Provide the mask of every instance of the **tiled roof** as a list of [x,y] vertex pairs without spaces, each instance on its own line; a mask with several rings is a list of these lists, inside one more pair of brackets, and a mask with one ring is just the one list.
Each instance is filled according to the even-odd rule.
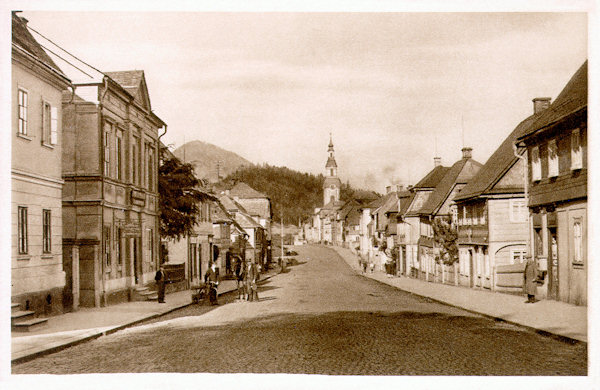
[[446,173],[450,170],[450,168],[439,165],[432,170],[422,179],[413,187],[416,188],[435,188],[438,184],[444,177]]
[[268,198],[267,195],[257,191],[249,186],[249,185],[243,182],[237,182],[234,186],[230,191],[230,195],[241,199]]
[[423,215],[429,215],[435,213],[443,204],[451,192],[455,185],[460,183],[465,184],[478,172],[482,165],[478,162],[470,158],[459,160],[454,164],[435,188],[428,198],[424,205],[420,209],[416,214]]
[[415,196],[415,192],[411,191],[404,191],[399,194],[399,197],[400,202],[398,214],[402,215],[406,214],[407,211],[413,200]]
[[66,78],[66,77],[62,71],[51,58],[28,30],[27,25],[27,19],[20,17],[14,12],[12,12],[12,43],[24,49],[39,60],[39,61],[52,68]]
[[249,214],[255,216],[259,216],[262,218],[267,218],[267,219],[271,217],[271,212],[268,200],[262,201],[260,203],[247,201],[249,199],[238,198],[237,202],[242,205]]
[[137,96],[139,89],[141,81],[144,76],[143,70],[132,70],[128,71],[123,71],[105,72],[105,74],[115,81],[128,92],[133,96]]
[[[518,158],[514,156],[513,146],[517,138],[530,130],[533,123],[543,112],[536,115],[532,115],[521,122],[511,133],[491,156],[479,171],[467,184],[454,199],[458,201],[467,199],[479,196],[485,193],[489,193],[492,188],[513,165],[517,162]],[[510,191],[516,192],[524,192],[524,186],[520,184],[519,188],[515,188]]]
[[540,117],[535,121],[529,130],[518,139],[523,139],[556,122],[586,107],[587,107],[588,84],[587,67],[588,61],[586,60],[569,81],[553,103],[549,107],[541,113]]
[[235,216],[235,220],[244,228],[263,228],[260,224],[255,221],[252,217],[247,214],[242,212],[238,212]]

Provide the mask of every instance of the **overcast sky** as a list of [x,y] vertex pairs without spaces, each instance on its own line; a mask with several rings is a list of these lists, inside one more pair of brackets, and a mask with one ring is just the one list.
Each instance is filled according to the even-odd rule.
[[433,167],[434,150],[448,166],[461,157],[463,143],[474,148],[473,157],[483,163],[520,121],[532,113],[532,98],[542,96],[555,97],[587,57],[587,16],[583,13],[210,13],[193,12],[179,13],[97,13],[33,12],[23,12],[30,25],[101,71],[144,69],[153,110],[169,125],[164,141],[178,147],[185,141],[202,140],[230,150],[256,163],[267,163],[313,173],[324,172],[330,131],[333,135],[340,178],[356,186],[381,191],[389,183],[414,184]]

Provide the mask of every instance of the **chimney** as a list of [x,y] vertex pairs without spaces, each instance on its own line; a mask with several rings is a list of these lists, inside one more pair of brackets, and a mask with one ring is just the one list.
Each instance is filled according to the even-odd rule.
[[386,186],[386,194],[389,194],[392,190],[392,186],[390,185],[391,186]]
[[541,112],[549,107],[551,103],[551,98],[549,97],[537,97],[532,100],[534,104],[534,114],[537,114]]
[[472,156],[472,148],[470,147],[464,147],[460,150],[462,150],[462,154],[463,154],[462,158],[465,159],[470,159]]
[[434,157],[434,167],[437,167],[441,165],[441,157]]

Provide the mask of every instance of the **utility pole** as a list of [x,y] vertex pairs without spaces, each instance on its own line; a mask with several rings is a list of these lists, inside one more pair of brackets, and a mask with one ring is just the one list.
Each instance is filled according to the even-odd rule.
[[281,217],[280,221],[281,227],[281,261],[282,271],[285,270],[284,250],[284,246],[283,235],[284,234],[283,227],[283,212],[281,212]]

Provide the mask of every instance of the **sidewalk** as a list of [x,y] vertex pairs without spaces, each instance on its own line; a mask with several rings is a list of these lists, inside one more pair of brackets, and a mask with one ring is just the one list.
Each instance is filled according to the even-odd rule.
[[[472,312],[530,328],[569,339],[587,342],[587,307],[573,305],[562,302],[550,300],[541,300],[533,304],[524,304],[526,297],[429,282],[405,277],[388,277],[384,272],[376,272],[363,275],[370,278],[408,292]],[[348,249],[339,247],[332,247],[356,272],[361,273],[358,263],[358,257]]]
[[[77,311],[48,318],[48,325],[36,331],[27,333],[11,332],[11,359],[13,363],[27,360],[50,353],[93,339],[112,333],[146,320],[162,316],[175,310],[191,305],[191,290],[186,290],[165,295],[165,304],[160,304],[155,301],[134,301],[98,308],[81,308]],[[218,288],[218,294],[221,295],[236,290],[236,280],[222,280]],[[277,274],[277,268],[261,275],[261,280],[266,280]]]

